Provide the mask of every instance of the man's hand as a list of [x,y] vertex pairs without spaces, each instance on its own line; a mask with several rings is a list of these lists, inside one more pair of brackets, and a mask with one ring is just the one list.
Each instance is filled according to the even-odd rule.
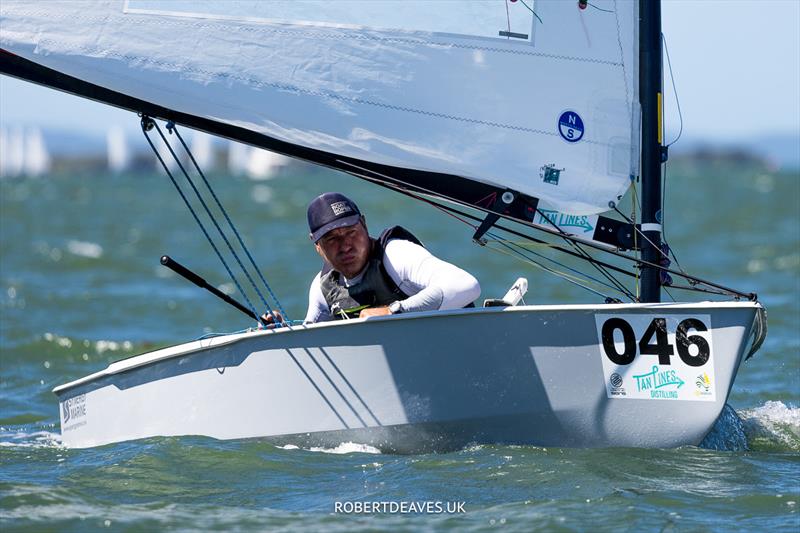
[[280,312],[274,309],[271,313],[266,313],[261,316],[262,323],[264,323],[268,329],[272,329],[276,327],[284,321],[284,320]]
[[387,306],[381,306],[383,307],[368,308],[361,311],[358,318],[365,318],[373,316],[383,316],[392,314]]

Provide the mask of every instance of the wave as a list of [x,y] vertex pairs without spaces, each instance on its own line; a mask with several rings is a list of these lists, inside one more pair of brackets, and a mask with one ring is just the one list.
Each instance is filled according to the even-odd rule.
[[739,413],[751,449],[778,451],[800,451],[800,408],[789,406],[780,401],[767,401],[763,406],[744,410]]
[[780,401],[768,401],[758,407],[736,411],[729,405],[725,405],[719,418],[710,432],[699,446],[702,448],[723,451],[800,451],[800,408],[789,406]]
[[161,346],[165,343],[141,342],[134,342],[130,340],[94,339],[64,336],[53,332],[46,332],[27,338],[5,343],[6,352],[4,356],[7,360],[22,364],[27,364],[33,362],[42,363],[45,368],[50,368],[50,365],[66,360],[76,362],[101,362],[106,364],[110,361],[130,356],[140,350],[145,350]]
[[46,431],[37,431],[29,433],[22,431],[15,432],[3,431],[6,428],[0,428],[0,448],[63,448],[60,434]]
[[[800,408],[787,405],[780,401],[767,401],[762,406],[736,411],[726,403],[719,418],[712,429],[699,446],[705,449],[721,451],[754,451],[777,452],[785,451],[794,452],[800,451]],[[0,447],[30,448],[58,448],[63,447],[60,434],[44,430],[28,432],[19,430],[15,431],[8,427],[0,427]],[[289,444],[277,447],[284,450],[298,450],[339,455],[355,453],[382,454],[380,450],[370,445],[351,442],[344,442],[334,447],[305,447]],[[483,449],[486,445],[472,445],[460,451],[465,452],[475,452]],[[46,425],[53,428],[55,423]]]

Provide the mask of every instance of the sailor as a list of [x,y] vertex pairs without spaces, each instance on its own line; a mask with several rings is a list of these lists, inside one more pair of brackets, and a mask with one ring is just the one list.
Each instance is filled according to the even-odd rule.
[[371,238],[368,233],[365,217],[354,202],[341,193],[329,192],[319,196],[310,203],[307,213],[311,239],[324,262],[323,268],[315,277],[310,286],[308,310],[304,323],[311,323],[347,318],[360,318],[421,311],[454,309],[470,306],[480,293],[479,282],[465,271],[432,255],[411,233],[399,226],[387,229],[377,238]]

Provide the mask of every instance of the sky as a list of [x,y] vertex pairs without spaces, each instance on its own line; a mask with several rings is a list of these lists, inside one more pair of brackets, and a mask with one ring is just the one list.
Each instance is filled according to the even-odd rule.
[[[683,118],[683,135],[695,140],[747,142],[749,138],[775,134],[800,136],[800,0],[663,0],[662,5],[662,22]],[[37,125],[45,128],[103,133],[112,125],[120,125],[138,136],[138,121],[133,114],[0,75],[0,125]],[[677,131],[679,122],[668,71],[666,75],[666,122],[669,136]]]

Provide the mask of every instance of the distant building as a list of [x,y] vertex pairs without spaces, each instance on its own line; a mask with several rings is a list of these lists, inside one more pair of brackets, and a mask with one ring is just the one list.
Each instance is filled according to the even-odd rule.
[[246,172],[249,178],[258,180],[271,178],[276,175],[292,161],[286,156],[265,150],[256,148],[251,148],[246,168]]
[[230,173],[234,175],[242,175],[246,170],[249,159],[249,146],[234,141],[230,141],[228,147],[228,155],[227,166]]
[[199,131],[195,131],[190,145],[193,156],[200,169],[204,171],[211,170],[215,167],[216,160],[213,143],[213,138],[209,135]]

